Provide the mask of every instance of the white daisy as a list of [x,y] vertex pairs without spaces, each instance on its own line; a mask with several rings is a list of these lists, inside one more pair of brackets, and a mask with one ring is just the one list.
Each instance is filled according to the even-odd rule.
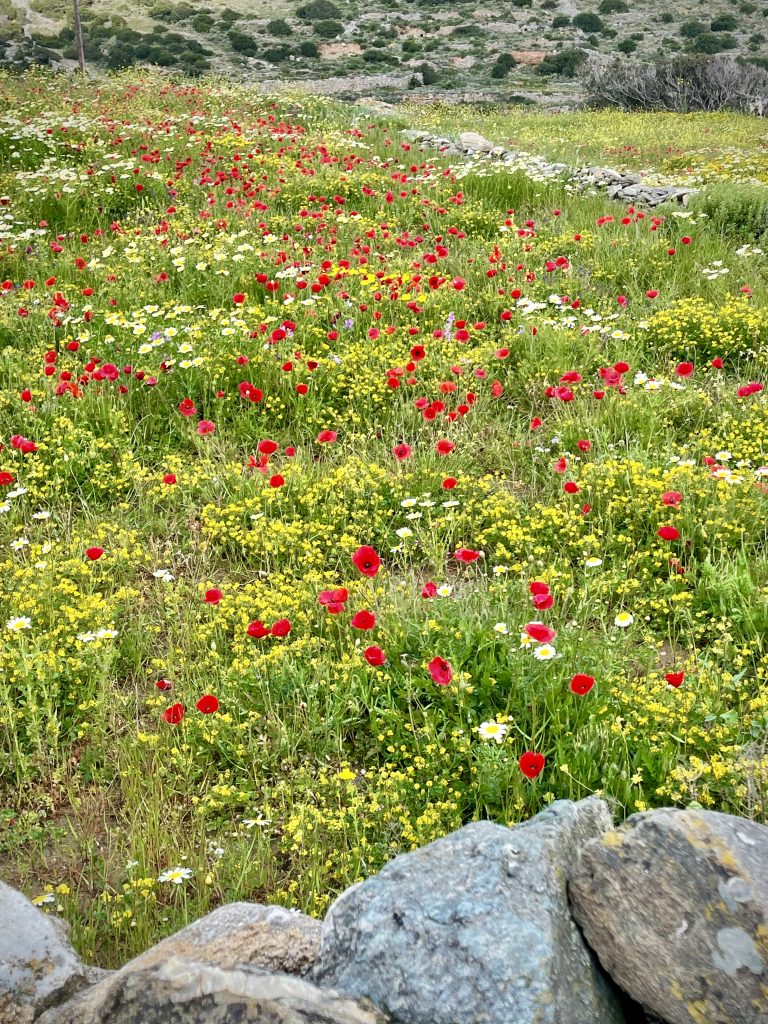
[[508,731],[508,725],[505,723],[501,723],[494,721],[487,721],[482,723],[478,728],[478,732],[481,738],[487,740],[495,740],[497,744],[501,744],[504,740],[505,736]]
[[551,645],[546,643],[539,646],[534,652],[534,657],[540,661],[546,661],[551,660],[557,656],[556,649]]
[[634,618],[632,614],[628,612],[620,612],[615,616],[614,623],[618,628],[626,628],[632,625],[634,621]]
[[163,871],[156,881],[161,882],[171,882],[178,885],[192,877],[192,869],[184,867],[177,867]]
[[11,617],[6,624],[6,628],[10,631],[15,632],[31,628],[31,618],[27,617]]

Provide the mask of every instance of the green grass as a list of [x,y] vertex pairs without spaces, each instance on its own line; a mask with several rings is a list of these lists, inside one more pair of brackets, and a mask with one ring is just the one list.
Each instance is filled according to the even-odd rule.
[[[224,900],[279,902],[320,916],[337,893],[389,859],[480,816],[513,824],[557,799],[603,794],[619,818],[651,806],[697,804],[765,820],[768,767],[766,488],[768,433],[765,391],[739,396],[744,384],[765,381],[768,334],[766,257],[752,239],[757,186],[741,179],[746,214],[723,215],[721,186],[703,193],[709,209],[639,211],[486,165],[474,169],[401,145],[400,125],[471,126],[438,113],[399,110],[391,117],[298,95],[275,99],[217,81],[115,76],[98,86],[40,72],[0,79],[0,96],[11,117],[0,125],[0,182],[4,284],[0,297],[0,473],[14,477],[0,486],[0,874],[70,922],[85,957],[111,967]],[[737,117],[653,122],[591,114],[546,119],[513,109],[470,124],[497,139],[535,138],[541,151],[564,154],[564,137],[649,152],[667,138],[692,148],[708,128],[757,157],[760,126]],[[556,657],[521,635],[538,618],[554,628]],[[351,556],[369,544],[383,559],[376,576],[362,576]],[[249,623],[291,621],[285,636],[249,636]],[[519,763],[525,751],[544,755],[543,772],[527,779]],[[428,667],[438,657],[452,665],[450,685],[437,685]],[[346,605],[329,614],[319,595],[346,588]],[[535,608],[530,583],[548,584],[552,608]],[[374,630],[353,628],[353,613],[375,612]],[[176,866],[192,872],[181,886],[160,879]],[[596,680],[584,696],[569,688],[578,673]],[[490,723],[507,727],[502,744],[483,737]],[[363,653],[375,644],[387,663],[371,664]],[[220,703],[210,714],[195,707],[205,694]],[[620,381],[599,373],[626,361]],[[186,713],[175,723],[164,714],[179,702]],[[405,442],[413,454],[399,462],[392,450]],[[261,465],[260,441],[278,445]],[[680,537],[664,541],[657,530],[672,525]]]

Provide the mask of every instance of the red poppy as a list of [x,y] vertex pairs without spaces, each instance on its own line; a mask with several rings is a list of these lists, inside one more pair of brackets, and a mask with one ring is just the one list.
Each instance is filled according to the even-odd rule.
[[672,526],[663,526],[657,531],[657,535],[662,539],[670,541],[673,541],[678,539],[680,535],[678,529]]
[[270,627],[265,626],[261,620],[257,620],[250,623],[247,628],[247,634],[254,638],[262,638],[270,634]]
[[692,376],[694,371],[694,364],[690,362],[681,362],[677,364],[675,372],[679,377],[688,378]]
[[572,481],[567,481],[563,486],[564,491],[569,494],[574,494],[578,493],[580,489],[576,483]]
[[573,693],[580,695],[585,695],[591,690],[595,683],[594,677],[583,673],[577,673],[571,678],[570,688]]
[[0,472],[0,486],[9,486],[16,480],[13,474],[9,472]]
[[268,482],[269,486],[274,489],[277,489],[281,487],[285,484],[285,480],[283,476],[279,474],[275,474],[271,476]]
[[171,690],[173,685],[171,681],[165,678],[161,677],[156,680],[155,685],[158,690],[162,692],[166,692]]
[[361,610],[354,614],[349,624],[354,628],[365,631],[373,629],[376,624],[376,618],[375,614],[367,610]]
[[456,478],[450,477],[444,479],[441,485],[442,489],[451,490],[455,488],[457,484]]
[[461,547],[456,550],[453,557],[457,560],[467,564],[474,562],[480,558],[481,552]]
[[711,362],[711,367],[718,369],[724,369],[724,360],[720,357],[715,357]]
[[661,498],[664,505],[677,508],[683,499],[683,495],[679,492],[670,490],[662,493]]
[[222,591],[218,588],[212,588],[205,591],[204,602],[211,604],[218,604],[224,596]]
[[532,780],[536,778],[541,772],[545,765],[545,758],[543,754],[529,751],[522,754],[519,760],[519,766],[523,775]]
[[439,685],[444,686],[449,685],[453,677],[453,671],[449,662],[439,656],[432,659],[428,666],[428,670],[432,679]]
[[291,622],[287,618],[283,618],[276,621],[271,627],[270,631],[273,636],[280,638],[287,636],[291,630]]
[[562,455],[553,465],[553,470],[555,473],[562,474],[566,472],[568,464],[566,458]]
[[202,436],[203,436],[215,433],[215,425],[214,421],[200,420],[197,426],[197,433]]
[[553,596],[548,593],[546,594],[537,594],[533,595],[533,603],[537,610],[548,610],[553,606],[554,600]]
[[197,414],[197,410],[192,399],[186,398],[179,403],[178,408],[182,415],[189,418]]
[[363,545],[356,550],[351,557],[352,562],[361,574],[371,579],[376,576],[381,566],[381,559],[375,550],[369,546]]
[[370,646],[363,652],[365,660],[372,666],[380,666],[386,663],[387,660],[385,652],[377,646]]
[[430,599],[435,597],[437,593],[437,587],[435,583],[430,581],[423,586],[421,593],[421,597],[425,599]]
[[344,605],[348,599],[348,592],[346,588],[337,588],[335,589],[321,591],[318,597],[318,601],[321,605],[330,607],[332,605]]
[[269,439],[265,439],[258,442],[257,449],[260,454],[270,455],[277,451],[279,446],[277,443]]
[[162,479],[163,484],[168,485],[174,485],[177,483],[177,479],[176,474],[172,473],[165,473]]
[[435,448],[437,453],[443,455],[451,454],[455,447],[454,443],[446,439],[441,439],[436,444]]
[[665,674],[665,679],[669,685],[675,688],[680,687],[684,679],[685,674],[683,670],[678,672],[672,672]]
[[100,547],[94,547],[90,547],[85,550],[85,555],[88,560],[95,561],[101,558],[104,553],[104,549]]
[[577,446],[581,452],[585,452],[589,451],[592,446],[591,441],[584,439],[577,441]]
[[549,586],[545,583],[541,581],[531,581],[529,584],[529,593],[532,595],[545,595],[549,594],[550,590]]
[[176,703],[163,711],[163,718],[170,724],[179,724],[183,719],[185,712],[184,706],[180,703]]
[[549,643],[555,638],[557,634],[555,630],[541,623],[531,622],[524,627],[527,634],[534,640],[539,643]]
[[235,305],[242,305],[245,301],[246,297],[244,293],[236,293],[232,296],[232,300]]
[[412,454],[412,448],[407,444],[403,443],[393,447],[392,452],[395,457],[399,462],[409,458]]
[[317,436],[317,441],[320,443],[334,443],[337,439],[337,432],[329,429],[323,429]]
[[205,715],[215,713],[219,708],[219,701],[214,695],[206,694],[201,697],[196,703],[196,709]]

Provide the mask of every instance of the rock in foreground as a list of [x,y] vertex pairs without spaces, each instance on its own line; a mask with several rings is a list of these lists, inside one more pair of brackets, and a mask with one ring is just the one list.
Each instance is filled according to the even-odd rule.
[[0,881],[0,999],[9,1007],[2,1012],[10,1018],[12,1004],[17,1006],[19,1019],[23,1019],[20,1008],[26,1008],[33,1014],[66,999],[88,982],[88,969],[82,965],[68,939],[65,925],[54,917],[45,916],[28,898]]
[[567,910],[566,877],[583,845],[612,826],[611,817],[604,802],[592,799],[579,802],[559,801],[530,821],[512,828],[478,821],[417,851],[397,857],[378,874],[344,893],[333,905],[324,923],[320,956],[313,972],[314,979],[356,997],[367,997],[403,1024],[615,1024],[624,1018]]
[[585,846],[570,885],[573,912],[605,969],[622,988],[653,1013],[672,1024],[757,1024],[768,1020],[768,828],[751,821],[713,812],[663,809],[632,816],[620,829],[608,833]]
[[173,957],[160,964],[131,971],[121,970],[109,986],[99,985],[88,994],[45,1014],[38,1024],[191,1024],[340,1024],[383,1024],[385,1018],[373,1008],[328,990],[321,990],[309,982],[284,974],[272,974],[247,964],[230,968]]

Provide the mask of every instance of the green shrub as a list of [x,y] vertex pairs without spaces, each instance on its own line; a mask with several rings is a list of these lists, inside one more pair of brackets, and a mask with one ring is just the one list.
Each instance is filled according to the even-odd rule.
[[566,15],[558,15],[553,18],[552,25],[552,29],[558,29],[566,27],[570,25],[571,21],[570,17]]
[[299,48],[299,52],[301,56],[311,58],[317,58],[319,55],[319,49],[317,44],[310,40],[305,40],[300,43]]
[[586,33],[597,33],[604,29],[604,23],[600,17],[596,14],[588,12],[584,12],[575,16],[572,20],[572,26]]
[[284,62],[290,56],[291,48],[285,44],[281,44],[276,46],[267,48],[259,52],[258,56],[270,63],[277,64]]
[[270,35],[278,37],[287,37],[293,35],[293,28],[283,19],[271,19],[266,25],[266,30]]
[[544,76],[549,75],[557,75],[562,77],[573,78],[580,65],[586,60],[586,52],[578,48],[568,48],[547,56],[536,68],[536,73]]
[[625,0],[601,0],[598,10],[600,14],[625,13],[629,12],[629,7]]
[[631,54],[637,50],[637,42],[630,38],[628,38],[621,41],[617,46],[617,50],[625,54]]
[[320,21],[315,23],[314,28],[315,33],[322,38],[331,39],[335,38],[343,33],[344,27],[341,22],[329,19]]
[[252,37],[238,30],[231,29],[228,33],[228,38],[234,50],[247,56],[253,57],[257,55],[258,47],[256,40]]
[[713,19],[710,25],[711,32],[729,32],[736,31],[739,27],[739,22],[733,15],[725,14]]
[[163,1],[151,7],[149,11],[150,16],[156,20],[166,22],[174,21],[175,15],[175,10],[173,4]]
[[665,11],[659,17],[659,21],[664,24],[669,24],[674,22],[674,16],[671,12]]
[[431,65],[425,62],[421,64],[419,70],[424,85],[431,85],[436,83],[439,79],[439,75],[436,69]]
[[301,6],[296,10],[296,14],[300,19],[308,21],[318,21],[332,19],[340,19],[342,14],[338,7],[330,0],[310,0],[310,2]]
[[200,14],[196,15],[192,21],[192,26],[196,32],[205,33],[209,33],[214,24],[214,19],[208,14],[202,11]]
[[695,53],[708,54],[715,54],[726,50],[735,49],[738,45],[736,40],[733,36],[726,34],[703,33],[696,37],[690,47],[691,51]]
[[691,20],[685,22],[680,25],[679,34],[686,38],[694,38],[708,31],[708,26],[701,22]]

